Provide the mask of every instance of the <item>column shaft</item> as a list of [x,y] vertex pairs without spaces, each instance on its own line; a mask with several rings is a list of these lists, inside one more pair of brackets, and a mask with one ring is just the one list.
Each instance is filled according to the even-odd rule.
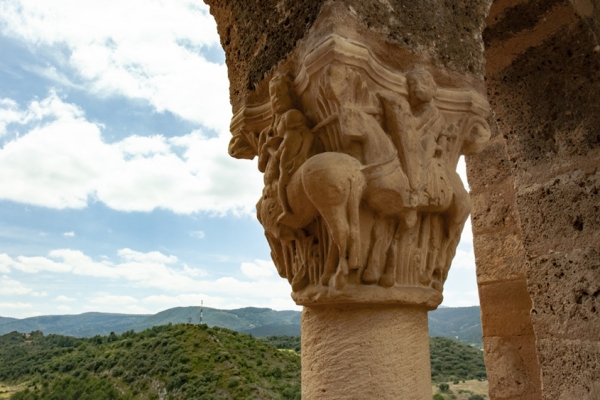
[[341,306],[315,307],[304,307],[302,315],[302,399],[309,399],[432,399],[429,347],[427,309],[400,305],[387,307]]

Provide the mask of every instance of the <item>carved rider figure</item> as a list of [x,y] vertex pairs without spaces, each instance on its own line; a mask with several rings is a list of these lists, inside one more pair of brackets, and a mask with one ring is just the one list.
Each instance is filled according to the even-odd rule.
[[[389,119],[390,134],[396,146],[404,170],[408,178],[411,191],[410,206],[422,209],[430,206],[437,207],[448,204],[452,195],[452,189],[446,176],[445,154],[446,121],[433,102],[437,88],[433,76],[423,69],[416,69],[405,75],[408,88],[408,106],[402,101],[394,105],[393,110],[385,112]],[[389,102],[384,101],[384,107],[391,108]]]
[[[277,217],[277,224],[284,223],[287,216],[292,213],[287,197],[286,190],[290,178],[309,157],[313,148],[314,136],[311,132],[306,118],[300,110],[296,109],[292,93],[292,82],[288,75],[281,74],[274,77],[270,82],[269,88],[270,100],[273,116],[272,124],[260,133],[258,145],[259,153],[259,170],[265,172],[265,185],[276,187],[277,197],[282,211]],[[273,194],[267,189],[264,194],[268,196]]]

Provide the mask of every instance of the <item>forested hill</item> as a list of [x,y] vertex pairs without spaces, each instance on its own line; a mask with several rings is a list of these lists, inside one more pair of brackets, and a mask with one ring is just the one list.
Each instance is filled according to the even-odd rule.
[[467,344],[472,344],[482,349],[482,331],[479,305],[472,307],[440,308],[428,313],[429,323],[429,337],[441,336],[455,339]]
[[[271,337],[259,339],[230,330],[204,325],[179,324],[158,326],[139,333],[129,331],[119,335],[98,336],[84,339],[58,335],[45,336],[40,332],[25,334],[14,332],[0,337],[0,384],[12,386],[20,385],[20,391],[12,395],[11,400],[36,400],[41,399],[58,400],[85,399],[89,400],[120,399],[239,399],[300,399],[300,357],[295,351],[301,351],[299,337]],[[432,378],[435,383],[486,378],[482,351],[449,338],[436,337],[430,339]],[[293,349],[288,351],[276,349]]]
[[293,352],[281,351],[249,335],[245,335],[223,328],[211,328],[206,325],[179,324],[158,326],[139,333],[129,331],[119,335],[98,336],[86,339],[54,335],[43,336],[40,331],[26,335],[15,332],[0,337],[0,383],[12,384],[26,383],[29,388],[12,396],[11,400],[47,399],[52,400],[89,399],[224,399],[300,399],[300,357]]
[[[140,331],[155,326],[190,322],[199,323],[200,307],[178,307],[162,311],[153,315],[132,315],[122,314],[88,313],[78,315],[42,316],[22,319],[0,318],[0,335],[14,331],[27,332],[39,330],[47,334],[53,333],[78,337],[90,337],[96,335],[107,335],[111,332],[118,334],[129,330]],[[219,326],[245,333],[249,333],[256,337],[280,335],[300,336],[300,311],[277,311],[266,308],[251,307],[233,310],[222,310],[206,307],[203,310],[203,322],[210,326]],[[429,326],[430,336],[441,336],[453,338],[467,344],[473,344],[481,348],[481,327],[479,307],[463,307],[459,308],[441,308],[429,313]]]

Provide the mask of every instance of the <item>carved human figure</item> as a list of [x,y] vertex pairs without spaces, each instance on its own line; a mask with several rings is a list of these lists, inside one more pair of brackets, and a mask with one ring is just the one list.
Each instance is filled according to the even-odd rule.
[[286,75],[277,75],[270,82],[269,89],[271,106],[273,113],[273,127],[276,137],[280,138],[281,142],[275,156],[279,161],[278,195],[283,211],[278,218],[278,222],[282,221],[291,211],[287,197],[286,189],[291,176],[309,157],[313,146],[314,136],[310,130],[307,119],[301,111],[294,108],[294,103],[292,95],[291,79]]
[[452,190],[447,180],[444,151],[446,122],[439,110],[432,101],[435,95],[437,87],[433,78],[428,72],[422,69],[416,69],[406,74],[406,79],[408,91],[408,106],[402,98],[381,96],[387,120],[390,134],[397,148],[400,159],[409,181],[411,190],[410,201],[411,207],[442,207],[447,206],[452,194]]

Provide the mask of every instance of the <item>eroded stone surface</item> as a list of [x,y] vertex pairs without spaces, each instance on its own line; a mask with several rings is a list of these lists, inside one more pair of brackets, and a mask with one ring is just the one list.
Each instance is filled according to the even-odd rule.
[[[594,398],[596,394],[598,346],[600,323],[595,312],[597,287],[600,281],[598,256],[600,205],[598,189],[600,122],[599,102],[600,94],[600,50],[597,33],[599,3],[594,0],[511,1],[497,0],[492,7],[485,32],[488,93],[493,111],[492,128],[495,146],[492,167],[506,165],[507,178],[491,187],[471,169],[481,170],[486,161],[477,157],[469,159],[469,174],[471,186],[477,193],[474,197],[474,215],[483,215],[472,225],[483,232],[489,241],[475,240],[476,255],[497,244],[503,247],[520,240],[524,247],[520,253],[517,246],[509,246],[524,257],[520,263],[513,257],[493,257],[488,255],[478,258],[478,275],[482,284],[482,315],[486,316],[483,286],[491,284],[511,285],[508,280],[503,283],[501,271],[509,271],[514,278],[515,268],[502,263],[515,262],[524,270],[519,285],[525,281],[532,304],[531,321],[536,340],[537,365],[530,364],[529,376],[540,370],[539,395],[543,399]],[[506,378],[501,378],[502,370],[494,367],[503,363],[502,356],[486,348],[486,363],[490,380],[510,382],[510,371],[505,369]],[[505,388],[490,385],[490,397],[503,395]],[[498,340],[515,340],[514,332],[502,332]],[[487,231],[489,224],[495,224],[500,228],[497,234]],[[501,228],[508,215],[512,215],[513,222]],[[497,272],[489,272],[494,263],[498,264]],[[497,188],[505,194],[490,194]],[[485,216],[488,208],[493,212]]]
[[496,400],[536,400],[541,398],[539,369],[537,367],[537,362],[535,339],[533,335],[497,337],[492,336],[483,338],[484,354],[487,370],[490,398]]
[[481,43],[481,31],[490,0],[465,1],[455,0],[448,1],[430,0],[416,2],[407,0],[365,1],[360,0],[332,1],[314,0],[302,2],[287,0],[269,0],[257,2],[240,2],[228,0],[206,0],[217,22],[222,45],[226,53],[230,82],[231,101],[235,112],[248,101],[253,102],[255,95],[264,95],[268,89],[261,85],[266,76],[283,60],[291,54],[294,49],[308,34],[318,17],[327,24],[342,26],[354,26],[353,31],[370,31],[380,33],[386,42],[393,43],[433,60],[441,68],[447,68],[475,75],[480,82],[483,77],[483,47]]
[[302,316],[302,397],[308,399],[431,399],[429,352],[429,341],[427,333],[427,317],[426,310],[417,308],[332,306],[333,307],[305,307]]

